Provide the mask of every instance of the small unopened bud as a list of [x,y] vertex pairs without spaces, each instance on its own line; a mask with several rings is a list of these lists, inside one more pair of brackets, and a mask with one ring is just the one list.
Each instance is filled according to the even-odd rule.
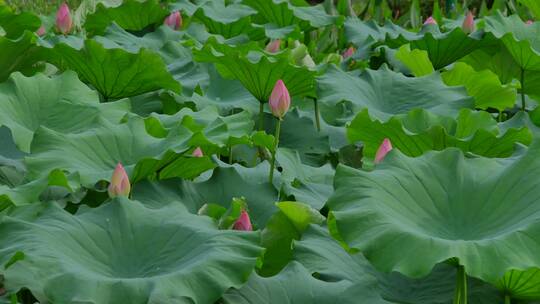
[[375,159],[375,163],[377,164],[381,162],[385,157],[392,149],[391,141],[387,138],[385,138],[379,147],[376,153]]
[[182,17],[179,11],[176,11],[172,13],[167,17],[165,18],[164,23],[166,25],[175,30],[178,30],[182,25]]
[[202,149],[199,147],[198,147],[192,152],[192,156],[197,157],[203,157],[204,155]]
[[463,31],[466,33],[471,33],[475,31],[474,15],[473,14],[471,11],[469,11],[466,16],[462,26]]
[[234,230],[247,231],[251,231],[253,230],[249,215],[245,210],[242,210],[240,216],[234,224],[233,227]]
[[119,196],[129,196],[130,191],[131,187],[130,183],[129,178],[124,168],[121,163],[118,163],[113,173],[108,189],[108,195],[112,198]]
[[355,51],[356,51],[354,47],[352,46],[351,46],[345,51],[344,51],[342,55],[343,59],[346,59],[354,55]]
[[289,109],[290,105],[290,96],[288,90],[283,82],[280,78],[276,83],[273,89],[269,99],[269,105],[272,112],[275,117],[282,119]]
[[60,7],[56,15],[56,26],[60,33],[66,35],[71,32],[72,26],[72,20],[70,12],[69,6],[64,2]]
[[268,43],[268,44],[265,49],[267,52],[274,53],[278,52],[280,49],[281,44],[281,40],[280,39],[276,39]]
[[424,25],[437,25],[437,21],[431,16],[425,20]]
[[39,29],[36,32],[37,35],[40,36],[44,36],[46,34],[46,30],[44,26],[42,24]]

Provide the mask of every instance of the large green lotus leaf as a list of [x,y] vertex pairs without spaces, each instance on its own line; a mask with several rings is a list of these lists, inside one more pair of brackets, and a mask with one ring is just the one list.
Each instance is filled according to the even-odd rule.
[[540,144],[536,143],[511,157],[503,159],[475,158],[465,158],[460,150],[452,148],[439,152],[429,152],[418,158],[409,158],[394,148],[372,173],[342,166],[338,167],[335,179],[336,191],[327,203],[332,213],[332,225],[338,231],[341,238],[352,248],[359,249],[380,270],[385,272],[396,271],[411,277],[421,277],[427,275],[435,264],[450,258],[457,258],[468,274],[494,284],[510,269],[524,270],[540,266],[540,258],[536,253],[540,248],[540,206],[536,189],[540,186],[538,179],[534,178],[540,171],[540,160],[537,156],[540,151]]
[[[522,68],[518,62],[513,57],[505,46],[501,42],[498,46],[490,48],[481,49],[474,52],[462,59],[466,63],[471,66],[477,71],[488,69],[495,73],[501,81],[501,82],[506,84],[511,83],[516,79],[521,82],[522,78],[521,79]],[[523,83],[520,89],[520,91],[526,94],[536,95],[540,95],[540,70],[531,70],[527,69],[523,71]]]
[[[456,268],[449,265],[441,264],[437,265],[427,277],[419,279],[412,279],[395,272],[389,274],[377,272],[361,253],[351,254],[344,250],[337,241],[331,238],[326,229],[313,225],[303,233],[301,241],[295,241],[294,248],[294,258],[313,273],[318,273],[321,279],[328,281],[346,280],[356,285],[365,286],[370,286],[372,290],[377,290],[381,297],[390,303],[411,304],[453,304]],[[495,288],[489,286],[479,280],[468,278],[468,295],[470,303],[481,304],[490,304],[502,302]]]
[[258,102],[249,91],[246,90],[238,80],[224,79],[219,73],[213,65],[208,68],[208,83],[205,87],[204,85],[202,94],[194,92],[190,99],[196,104],[198,108],[203,108],[209,106],[209,105],[218,107],[222,113],[231,113],[234,109],[239,108],[255,113],[258,109]]
[[276,154],[276,159],[282,170],[281,178],[283,189],[288,195],[293,195],[297,201],[308,203],[312,207],[320,210],[333,192],[333,179],[335,171],[330,164],[326,164],[320,167],[313,167],[302,163],[302,161],[298,152],[290,149],[280,148]]
[[468,109],[461,110],[456,120],[431,114],[421,109],[410,111],[406,116],[396,116],[383,123],[370,117],[367,110],[360,112],[347,128],[348,139],[354,143],[359,141],[363,143],[363,156],[371,160],[374,158],[377,150],[384,138],[389,138],[393,146],[406,155],[413,157],[419,156],[430,150],[442,150],[448,147],[457,147],[465,152],[469,152],[488,157],[507,157],[513,154],[516,143],[529,144],[532,140],[532,135],[528,128],[522,126],[514,128],[505,128],[506,123],[498,125],[489,113],[472,111]]
[[97,4],[95,12],[87,16],[84,26],[87,31],[93,34],[100,34],[113,22],[114,22],[124,29],[132,31],[139,31],[150,25],[163,22],[163,19],[168,15],[168,11],[161,6],[157,0],[147,0],[143,1],[133,0],[124,0],[120,6],[109,7],[102,3]]
[[237,3],[232,3],[227,5],[222,1],[207,1],[198,8],[194,15],[199,20],[204,24],[210,33],[220,35],[226,38],[231,38],[242,34],[246,34],[253,40],[260,40],[265,38],[264,31],[260,28],[252,25],[250,16],[256,14],[257,12],[248,6]]
[[137,52],[142,48],[158,51],[168,42],[181,40],[185,34],[184,32],[176,31],[167,26],[161,26],[154,31],[148,33],[141,37],[135,35],[123,29],[117,24],[114,21],[104,32],[103,36],[96,36],[92,38],[99,42],[107,48],[123,48],[131,52]]
[[540,39],[537,34],[540,30],[540,24],[536,23],[529,25],[523,22],[518,15],[513,15],[505,18],[500,12],[493,16],[489,16],[485,18],[485,30],[492,33],[496,37],[501,40],[519,67],[525,70],[540,71]]
[[242,0],[243,3],[255,9],[264,23],[272,23],[282,28],[293,25],[298,25],[304,30],[308,29],[311,27],[318,28],[342,22],[342,17],[331,16],[326,13],[322,5],[310,6],[304,1],[294,1],[297,3],[292,3],[292,1],[286,0]]
[[540,299],[540,268],[533,268],[526,271],[510,271],[496,284],[498,288],[504,291],[509,294],[512,298],[528,300],[536,300]]
[[7,6],[0,4],[0,26],[6,33],[5,37],[12,39],[18,38],[27,30],[31,32],[36,31],[40,27],[41,23],[40,19],[36,16],[31,13],[25,12],[20,13],[16,14]]
[[454,65],[452,69],[441,74],[445,84],[452,86],[465,86],[469,95],[475,97],[475,107],[481,109],[494,108],[502,111],[508,108],[512,108],[515,104],[517,93],[515,88],[508,85],[502,85],[497,75],[489,70],[476,71],[470,66],[463,62],[459,62]]
[[247,137],[253,132],[254,123],[249,112],[244,111],[227,116],[220,116],[216,107],[208,106],[197,112],[187,108],[182,109],[174,115],[151,114],[147,121],[157,119],[165,129],[171,130],[180,125],[185,127],[195,133],[198,133],[205,138],[198,137],[192,140],[192,145],[215,145],[222,147],[240,142],[249,143]]
[[281,202],[276,204],[279,209],[279,211],[271,217],[261,234],[262,240],[262,246],[265,248],[264,263],[258,274],[265,276],[277,275],[292,259],[292,244],[293,240],[298,240],[306,229],[311,224],[321,224],[326,220],[318,211],[305,204],[297,202]]
[[146,208],[138,202],[124,199],[115,200],[98,208],[72,215],[53,204],[42,207],[35,219],[20,218],[15,214],[3,217],[0,226],[0,259],[3,265],[17,252],[24,252],[24,258],[13,263],[7,270],[2,269],[7,290],[14,292],[23,287],[29,289],[40,302],[69,303],[79,302],[98,303],[213,303],[230,287],[240,287],[252,271],[261,252],[258,233],[220,230],[207,218],[189,214],[173,208],[154,210]]
[[438,27],[434,26],[424,26],[421,31],[417,33],[408,31],[388,21],[384,26],[380,26],[372,21],[365,22],[355,18],[350,18],[345,23],[345,32],[350,41],[359,46],[370,45],[378,42],[389,45],[390,47],[395,48],[405,44],[410,44],[411,49],[419,49],[427,51],[429,58],[436,70],[440,69],[454,62],[472,52],[478,49],[491,45],[494,40],[490,37],[483,37],[482,33],[477,32],[470,35],[463,32],[460,27],[447,32],[442,33]]
[[275,276],[266,278],[253,274],[245,285],[239,289],[232,289],[223,295],[223,299],[226,304],[262,304],[285,303],[312,303],[331,304],[335,303],[358,304],[377,304],[388,303],[377,298],[372,291],[366,288],[361,289],[345,281],[333,282],[324,282],[313,277],[309,271],[298,262],[292,262],[281,272]]
[[117,163],[121,162],[130,174],[130,180],[134,182],[139,180],[161,168],[176,158],[190,147],[188,143],[192,135],[190,130],[178,128],[166,138],[154,138],[146,132],[144,120],[133,116],[126,124],[112,124],[104,119],[99,127],[77,133],[63,134],[47,128],[42,127],[36,132],[31,149],[33,154],[25,159],[31,178],[36,178],[56,169],[62,169],[72,173],[79,172],[82,186],[93,187],[95,183],[101,180],[109,180]]
[[35,131],[41,126],[63,133],[71,133],[81,131],[93,126],[97,126],[104,117],[112,122],[118,122],[129,109],[129,105],[125,102],[118,102],[106,104],[100,104],[98,95],[79,80],[74,72],[67,72],[57,77],[51,78],[41,74],[31,77],[26,77],[18,73],[13,74],[8,80],[0,85],[0,125],[4,125],[11,129],[16,144],[23,152],[30,152],[30,147]]
[[[318,164],[321,163],[320,158],[330,152],[329,136],[316,130],[314,119],[310,117],[301,116],[300,110],[294,109],[288,113],[283,119],[281,127],[279,147],[292,149],[298,151],[305,162]],[[274,134],[277,120],[273,115],[267,113],[264,126],[267,134]]]
[[252,43],[241,46],[231,46],[217,42],[215,38],[211,37],[208,41],[200,50],[194,50],[194,60],[204,62],[211,62],[216,64],[219,71],[224,77],[238,79],[244,86],[255,98],[261,102],[267,102],[269,96],[277,80],[282,79],[287,87],[291,96],[298,97],[314,94],[314,72],[301,67],[290,65],[289,52],[285,51],[278,54],[271,55],[266,53],[262,53],[256,43]]
[[13,71],[20,71],[27,75],[33,74],[35,71],[40,69],[40,66],[36,63],[42,59],[42,51],[36,44],[37,36],[31,32],[25,31],[23,35],[16,40],[12,40],[4,36],[0,36],[0,50],[2,50],[2,54],[0,57],[0,82],[5,81]]
[[[218,204],[228,209],[233,198],[245,197],[252,222],[258,227],[264,227],[272,215],[278,210],[274,203],[278,200],[278,193],[274,187],[268,183],[269,164],[265,162],[253,168],[246,168],[237,164],[228,165],[218,161],[219,166],[215,168],[210,178],[202,181],[190,181],[174,179],[151,183],[147,186],[137,184],[134,189],[133,197],[146,203],[148,201],[151,208],[159,208],[173,202],[180,202],[192,213],[197,213],[204,204]],[[160,197],[167,198],[162,200],[156,200]]]
[[268,176],[269,166],[266,162],[258,165],[252,168],[243,167],[237,164],[229,165],[222,163],[215,169],[210,179],[203,182],[196,182],[191,184],[192,191],[184,193],[184,197],[197,201],[201,206],[205,203],[213,203],[221,205],[227,208],[234,197],[245,197],[249,211],[254,223],[260,228],[264,227],[272,215],[276,212],[277,208],[274,203],[279,201],[279,193],[268,181]]
[[398,50],[394,55],[396,59],[402,62],[410,71],[414,76],[419,77],[428,75],[433,73],[434,69],[427,52],[423,50],[415,49],[411,50],[409,44],[404,44],[406,45],[401,46]]
[[133,96],[160,89],[169,89],[175,91],[180,91],[180,84],[173,79],[159,55],[146,49],[142,49],[137,53],[132,53],[119,48],[108,49],[93,40],[86,40],[81,48],[75,48],[65,43],[57,43],[52,51],[57,57],[49,59],[62,68],[75,70],[82,80],[89,83],[94,87],[107,99],[116,99]]
[[473,108],[472,99],[466,94],[464,89],[448,87],[443,83],[439,74],[435,73],[427,76],[411,78],[392,71],[385,67],[379,70],[365,70],[359,77],[354,73],[345,72],[335,67],[331,67],[325,74],[317,78],[318,88],[318,94],[321,102],[328,103],[334,105],[344,100],[352,102],[357,112],[367,108],[373,117],[382,121],[386,121],[396,114],[404,114],[416,108],[422,108],[435,114],[446,116],[455,117],[461,108]]

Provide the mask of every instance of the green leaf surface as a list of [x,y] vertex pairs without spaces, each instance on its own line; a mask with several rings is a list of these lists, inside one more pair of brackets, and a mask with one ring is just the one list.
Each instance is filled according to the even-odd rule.
[[444,116],[455,117],[461,108],[472,108],[471,98],[460,88],[452,88],[445,85],[438,74],[414,78],[410,78],[398,73],[393,72],[386,68],[378,70],[366,70],[360,75],[345,72],[335,67],[331,67],[326,73],[317,79],[319,97],[319,101],[334,105],[343,100],[353,102],[355,112],[367,108],[373,117],[382,121],[386,121],[394,115],[406,113],[415,108],[422,108],[432,113]]
[[250,44],[235,47],[219,43],[212,37],[202,49],[194,51],[194,60],[204,62],[211,62],[216,64],[219,71],[224,77],[238,79],[244,86],[255,98],[261,102],[267,102],[270,94],[277,80],[282,79],[287,87],[291,97],[310,95],[314,94],[314,72],[297,66],[289,64],[289,57],[287,52],[283,52],[275,55],[270,55],[259,51],[259,47],[252,43]]
[[406,67],[410,69],[413,75],[417,77],[425,76],[433,73],[434,69],[426,51],[417,49],[411,50],[409,45],[402,45],[399,49],[395,55],[397,59],[401,61]]
[[291,1],[285,0],[243,0],[243,3],[255,9],[259,14],[264,23],[272,23],[282,28],[293,25],[298,25],[305,30],[311,27],[319,28],[340,22],[342,17],[329,16],[321,5],[313,6],[308,6],[305,1],[296,1],[302,3],[291,3]]
[[105,121],[100,122],[102,126],[77,133],[66,134],[42,127],[36,132],[31,148],[33,154],[26,158],[30,177],[37,178],[55,169],[60,169],[79,173],[82,185],[92,188],[96,182],[103,180],[109,180],[117,163],[121,162],[130,174],[130,181],[135,182],[154,172],[178,157],[190,147],[188,142],[191,137],[192,133],[186,129],[179,129],[166,138],[160,139],[153,137],[146,132],[143,120],[139,118],[132,118],[125,124],[115,124]]
[[11,129],[16,144],[23,152],[30,152],[30,147],[35,131],[42,126],[61,133],[72,133],[82,131],[100,124],[103,118],[117,123],[129,109],[126,101],[100,105],[98,95],[79,80],[74,72],[67,72],[54,78],[49,78],[41,74],[31,77],[26,77],[18,73],[14,73],[7,82],[0,84],[0,125],[4,125]]
[[[336,192],[327,203],[332,212],[339,234],[350,247],[361,250],[371,263],[383,272],[396,271],[411,277],[421,277],[427,275],[436,263],[452,258],[457,258],[468,274],[494,284],[511,269],[525,270],[539,265],[540,261],[535,252],[540,245],[539,235],[540,223],[536,190],[540,185],[533,177],[540,169],[540,161],[537,157],[540,145],[536,144],[528,149],[505,159],[467,158],[458,149],[447,149],[441,152],[430,152],[418,158],[409,158],[395,149],[371,173],[342,166],[338,167],[335,182]],[[424,248],[420,252],[415,248]]]
[[31,75],[36,71],[41,69],[37,62],[42,59],[42,52],[36,44],[36,35],[30,32],[26,31],[23,35],[16,39],[12,40],[4,36],[0,36],[0,50],[2,50],[2,54],[0,57],[0,81],[3,82],[9,77],[12,72],[19,71],[26,75]]
[[160,89],[168,89],[174,91],[180,91],[180,84],[176,82],[168,71],[162,59],[156,53],[142,48],[138,53],[131,53],[122,49],[107,49],[99,43],[93,40],[86,40],[83,47],[79,49],[72,47],[65,43],[60,43],[55,46],[53,51],[58,57],[52,60],[62,68],[71,69],[77,72],[82,80],[91,84],[107,99],[116,99],[133,96]]
[[118,6],[110,7],[102,3],[97,4],[95,12],[87,16],[84,26],[87,31],[93,34],[100,34],[113,22],[114,22],[124,29],[131,31],[138,31],[144,29],[146,26],[158,23],[162,23],[164,19],[168,14],[168,11],[161,7],[157,0],[147,0],[143,1],[133,0],[125,0]]
[[507,85],[502,85],[496,74],[488,70],[476,71],[471,67],[465,63],[458,62],[454,65],[452,69],[446,72],[442,73],[442,78],[447,85],[454,86],[465,86],[469,95],[475,97],[475,107],[481,109],[494,108],[500,111],[513,107],[517,96],[516,89]]
[[382,123],[370,117],[367,110],[360,112],[347,128],[347,136],[352,143],[363,142],[363,156],[371,160],[385,137],[391,140],[393,146],[406,155],[413,157],[419,156],[426,152],[433,150],[442,150],[448,147],[458,147],[464,152],[469,152],[487,157],[507,157],[513,155],[516,143],[529,144],[532,140],[532,134],[526,127],[506,128],[504,124],[498,124],[487,112],[477,112],[466,109],[461,111],[456,120],[434,115],[419,109],[410,112],[405,116],[400,117],[396,116],[386,122]]
[[338,302],[341,303],[371,303],[375,304],[384,303],[373,298],[369,298],[365,291],[356,288],[352,288],[348,282],[326,282],[318,280],[312,276],[302,265],[297,262],[292,262],[281,272],[276,276],[267,278],[261,277],[257,274],[253,274],[247,284],[241,288],[228,291],[223,297],[226,304],[253,304],[290,303],[314,303],[329,304]]
[[40,301],[62,302],[113,303],[127,302],[132,303],[165,302],[188,303],[198,302],[205,303],[216,301],[229,287],[241,287],[254,267],[261,250],[257,245],[259,237],[256,233],[218,230],[209,219],[181,212],[173,208],[154,210],[147,209],[139,203],[125,199],[118,199],[99,208],[72,215],[53,204],[41,207],[34,219],[20,218],[15,214],[3,217],[0,226],[0,248],[2,265],[17,251],[24,252],[24,258],[16,262],[6,270],[2,269],[7,290],[14,291],[27,286]]
[[0,27],[3,28],[6,33],[5,37],[12,39],[18,38],[27,30],[31,32],[35,31],[40,27],[41,23],[40,19],[36,16],[31,13],[27,12],[22,12],[17,14],[13,12],[10,8],[4,5],[0,4]]

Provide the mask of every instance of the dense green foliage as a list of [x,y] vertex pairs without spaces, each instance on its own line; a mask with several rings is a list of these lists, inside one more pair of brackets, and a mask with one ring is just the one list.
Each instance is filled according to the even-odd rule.
[[[350,1],[260,0],[85,0],[60,9],[15,1],[0,1],[0,303],[194,303],[259,304],[263,303],[540,304],[540,107],[540,24],[531,21],[540,14],[536,1]],[[466,17],[468,8],[477,11],[477,18]]]

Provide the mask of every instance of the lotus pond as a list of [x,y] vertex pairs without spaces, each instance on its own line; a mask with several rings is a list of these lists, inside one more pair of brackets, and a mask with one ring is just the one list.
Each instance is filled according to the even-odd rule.
[[540,303],[540,82],[540,22],[540,6],[537,1],[439,1],[169,0],[84,0],[55,6],[52,14],[29,11],[8,1],[0,3],[0,303],[90,303],[305,304],[527,304]]

